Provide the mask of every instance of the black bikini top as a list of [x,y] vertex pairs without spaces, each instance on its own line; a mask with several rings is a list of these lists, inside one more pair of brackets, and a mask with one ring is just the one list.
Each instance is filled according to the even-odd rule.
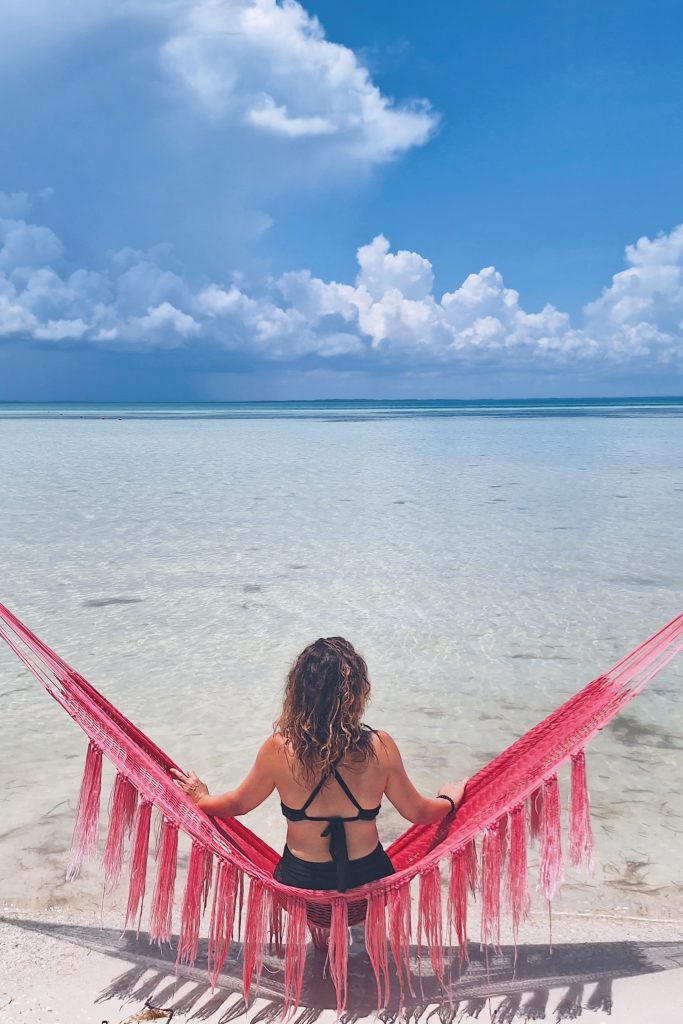
[[[348,888],[349,872],[349,862],[345,828],[345,822],[374,820],[380,812],[381,804],[372,808],[365,808],[360,805],[352,792],[334,765],[332,772],[322,777],[301,808],[292,808],[281,802],[282,813],[288,821],[301,821],[305,820],[323,822],[327,822],[326,828],[320,833],[321,837],[329,837],[330,856],[336,867],[338,891],[343,892]],[[357,809],[357,813],[352,816],[326,815],[314,816],[307,813],[309,807],[324,785],[331,777],[335,778],[340,787],[351,802]]]
[[[281,809],[284,816],[291,821],[300,821],[305,820],[334,822],[332,821],[347,822],[359,820],[369,821],[375,819],[380,812],[381,804],[373,808],[363,808],[359,803],[335,766],[331,774],[323,777],[314,788],[301,808],[292,808],[281,802]],[[357,809],[357,813],[352,816],[327,815],[321,816],[314,816],[307,813],[309,807],[324,785],[331,776],[333,776],[347,797]],[[329,831],[325,830],[321,835],[327,835]]]

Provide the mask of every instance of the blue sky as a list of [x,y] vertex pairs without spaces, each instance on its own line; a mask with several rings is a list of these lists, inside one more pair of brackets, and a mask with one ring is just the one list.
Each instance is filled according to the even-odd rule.
[[0,400],[149,400],[353,397],[470,397],[681,393],[683,383],[683,153],[681,33],[683,13],[678,3],[463,3],[357,0],[275,4],[272,0],[66,0],[61,4],[8,0],[0,49],[0,74],[7,101],[0,112],[4,148],[0,179]]

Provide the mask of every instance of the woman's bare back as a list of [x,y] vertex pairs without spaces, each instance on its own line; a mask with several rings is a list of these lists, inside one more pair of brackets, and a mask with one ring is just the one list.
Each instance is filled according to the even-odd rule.
[[[372,736],[373,749],[369,756],[361,757],[350,753],[337,767],[337,771],[361,807],[369,809],[379,806],[386,788],[387,774],[383,745],[378,733]],[[276,760],[275,784],[282,803],[291,808],[302,808],[320,779],[303,780],[298,772],[290,748],[279,734],[274,738],[281,755]],[[304,820],[287,822],[287,846],[294,855],[304,860],[321,862],[330,860],[329,839],[320,835],[325,829],[325,822]],[[307,814],[313,817],[354,817],[359,811],[333,775],[325,781],[307,809]],[[345,823],[346,839],[349,857],[352,861],[370,854],[379,842],[376,821],[357,820]]]

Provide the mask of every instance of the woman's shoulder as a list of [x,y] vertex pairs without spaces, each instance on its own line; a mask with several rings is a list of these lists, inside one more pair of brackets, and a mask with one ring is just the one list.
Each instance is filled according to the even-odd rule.
[[266,744],[273,753],[280,753],[284,752],[287,746],[287,741],[281,732],[275,732],[268,737]]
[[286,742],[281,733],[273,733],[266,738],[261,747],[259,753],[259,758],[275,763],[281,759],[285,753],[286,749]]
[[395,742],[391,736],[386,730],[378,729],[371,729],[373,750],[378,759],[383,760],[391,760],[397,750]]

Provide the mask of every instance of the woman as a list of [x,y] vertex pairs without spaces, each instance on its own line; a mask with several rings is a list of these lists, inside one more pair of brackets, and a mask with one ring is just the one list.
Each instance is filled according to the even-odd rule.
[[443,785],[435,799],[421,795],[407,776],[396,742],[385,732],[372,729],[361,722],[371,692],[366,663],[349,642],[340,637],[319,639],[300,654],[287,678],[282,711],[272,736],[263,744],[248,775],[236,789],[215,797],[194,773],[174,772],[177,784],[208,814],[223,818],[247,814],[277,789],[288,825],[286,844],[274,875],[281,883],[301,888],[345,891],[393,873],[394,869],[378,838],[376,820],[384,794],[403,817],[414,823],[431,824],[454,812],[463,797],[466,781]]

